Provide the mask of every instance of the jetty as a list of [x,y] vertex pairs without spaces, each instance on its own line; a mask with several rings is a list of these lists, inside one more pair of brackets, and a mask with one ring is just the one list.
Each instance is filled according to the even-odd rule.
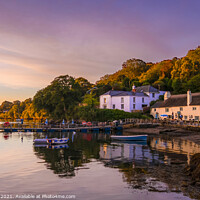
[[55,128],[48,127],[38,128],[30,128],[26,127],[26,128],[21,127],[17,128],[7,127],[0,128],[0,131],[3,132],[75,132],[80,132],[84,133],[91,132],[97,133],[102,132],[109,132],[114,130],[119,131],[121,131],[123,128],[123,126],[95,126],[91,127],[81,127],[67,128],[63,127]]

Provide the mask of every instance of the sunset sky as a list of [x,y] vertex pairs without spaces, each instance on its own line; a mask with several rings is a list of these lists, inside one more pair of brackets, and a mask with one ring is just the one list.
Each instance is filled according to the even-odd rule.
[[139,58],[146,62],[150,61],[155,62],[175,57],[181,57],[185,56],[188,50],[196,48],[200,43],[200,0],[169,0],[165,1],[159,0],[17,0],[13,1],[5,0],[0,0],[0,103],[5,100],[24,100],[29,97],[33,97],[36,91],[46,86],[57,76],[67,74],[76,77],[84,77],[93,83],[105,74],[112,73],[120,69],[123,62],[130,58]]

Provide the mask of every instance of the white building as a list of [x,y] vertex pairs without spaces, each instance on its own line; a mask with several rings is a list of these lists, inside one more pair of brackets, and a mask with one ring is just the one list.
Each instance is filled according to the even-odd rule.
[[199,120],[200,118],[200,93],[191,93],[191,91],[188,91],[187,94],[173,95],[170,94],[170,92],[166,92],[164,96],[164,101],[160,102],[158,102],[151,107],[151,115],[155,116],[153,117],[156,118],[161,118],[161,119],[165,116],[169,118],[178,119],[180,118],[180,115],[184,117],[181,118],[184,120]]
[[100,108],[103,109],[116,109],[123,110],[127,112],[139,111],[143,110],[144,107],[150,106],[150,102],[159,99],[159,95],[164,95],[165,91],[160,91],[153,87],[149,85],[145,85],[147,86],[143,86],[135,88],[135,86],[133,86],[133,90],[131,91],[119,91],[111,90],[100,96]]

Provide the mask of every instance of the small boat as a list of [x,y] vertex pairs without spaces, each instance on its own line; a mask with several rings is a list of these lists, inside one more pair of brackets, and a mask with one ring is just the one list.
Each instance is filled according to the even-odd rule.
[[130,140],[129,141],[131,140],[132,141],[136,140],[134,141],[142,141],[147,140],[147,135],[138,135],[124,136],[112,135],[114,136],[110,136],[112,140],[117,140],[126,141]]
[[47,139],[47,143],[52,145],[56,144],[54,145],[63,144],[64,144],[68,142],[70,140],[68,138],[64,138],[60,139],[56,138],[51,138],[53,139]]
[[35,145],[36,144],[44,144],[53,145],[64,144],[68,142],[70,140],[67,138],[60,138],[62,139],[54,138],[48,139],[44,138],[46,139],[36,139],[33,141]]

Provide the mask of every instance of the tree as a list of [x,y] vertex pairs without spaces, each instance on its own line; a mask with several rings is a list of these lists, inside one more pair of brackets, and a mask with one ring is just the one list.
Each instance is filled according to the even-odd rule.
[[92,88],[93,84],[92,84],[86,79],[82,77],[78,77],[80,78],[75,79],[75,82],[79,84],[81,88],[82,95],[83,95],[89,90]]
[[56,78],[52,81],[50,85],[45,88],[38,91],[34,97],[33,101],[34,107],[38,110],[44,109],[52,119],[66,119],[74,117],[70,115],[70,110],[75,106],[81,101],[81,88],[79,84],[77,83],[73,77],[66,75],[64,76],[60,76]]
[[98,99],[94,97],[96,96],[93,94],[86,94],[84,97],[83,101],[83,105],[84,103],[85,105],[90,107],[93,108],[97,107],[99,104]]
[[8,101],[5,101],[1,104],[0,109],[1,112],[10,110],[13,105],[13,103]]
[[174,95],[175,94],[185,93],[186,92],[186,88],[185,88],[183,83],[181,82],[180,78],[177,78],[173,80],[172,83],[172,87],[174,91]]
[[200,74],[199,74],[195,76],[187,82],[187,89],[191,90],[193,92],[199,92],[200,90]]

